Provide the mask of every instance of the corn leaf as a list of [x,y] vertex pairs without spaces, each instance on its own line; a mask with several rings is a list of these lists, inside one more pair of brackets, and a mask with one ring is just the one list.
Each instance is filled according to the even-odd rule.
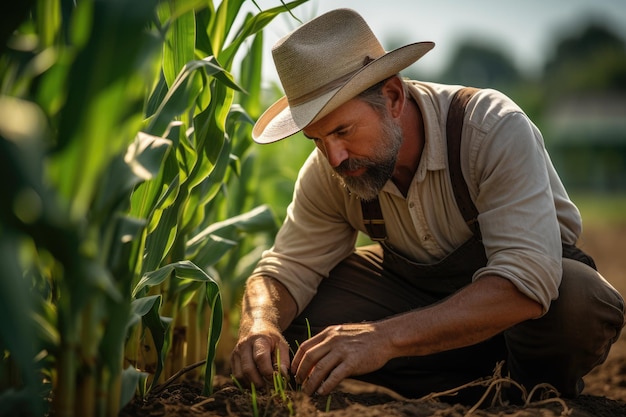
[[[194,60],[195,50],[195,15],[192,9],[175,17],[170,25],[163,48],[163,72],[168,86],[172,86],[178,73],[182,70],[186,63]],[[175,1],[169,2],[170,7],[174,7]]]
[[143,316],[142,321],[145,327],[149,329],[157,352],[157,366],[153,376],[152,386],[154,386],[158,380],[163,369],[167,352],[168,342],[168,334],[171,328],[172,319],[167,317],[161,317],[159,313],[161,307],[162,297],[160,294],[154,301],[150,310]]
[[[128,142],[128,128],[139,121],[131,118],[140,110],[142,89],[138,83],[139,69],[136,57],[142,55],[140,51],[149,50],[153,40],[148,37],[144,29],[156,2],[152,0],[137,2],[127,2],[120,0],[114,0],[109,2],[97,1],[93,3],[94,13],[99,18],[92,20],[92,28],[88,42],[72,63],[68,77],[69,89],[59,122],[57,150],[50,172],[61,194],[72,202],[71,212],[72,218],[83,218],[98,184],[99,176],[113,155],[117,154]],[[79,2],[76,8],[87,7],[82,5],[89,2]],[[80,140],[87,137],[91,140]]]
[[[180,188],[178,163],[175,155],[168,154],[162,167],[151,180],[144,182],[136,187],[131,197],[131,205],[130,214],[140,218],[147,218],[151,224],[148,232],[152,232],[160,216],[160,212],[174,203],[177,197]],[[170,124],[169,132],[173,132],[177,135],[180,129],[180,122]],[[176,145],[179,140],[173,141],[168,134],[168,139]]]
[[225,0],[221,2],[213,16],[211,24],[208,28],[211,40],[212,50],[219,51],[223,49],[227,35],[230,33],[232,25],[243,3],[243,0]]
[[126,324],[127,330],[128,330],[139,322],[143,316],[145,316],[153,307],[156,302],[159,302],[161,295],[151,295],[149,296],[142,297],[133,300],[131,304],[131,313],[129,318]]
[[290,10],[304,3],[309,0],[298,0],[258,13],[258,14],[248,18],[234,40],[217,55],[219,60],[226,68],[229,68],[233,61],[235,55],[245,40],[250,36],[254,35],[265,28],[274,18],[287,10]]
[[196,246],[202,244],[202,241],[212,234],[226,238],[235,237],[239,233],[253,233],[263,231],[267,231],[268,229],[276,226],[276,221],[270,208],[266,205],[262,205],[246,213],[218,222],[212,224],[188,241],[188,249],[192,250]]
[[215,77],[230,87],[237,90],[242,90],[234,81],[231,75],[218,65],[214,57],[209,57],[204,59],[188,62],[178,75],[154,114],[150,118],[145,130],[148,133],[159,136],[163,134],[170,122],[183,113],[194,102],[199,91],[195,90],[195,86],[193,82],[193,76],[198,70],[203,70],[207,76]]
[[37,1],[36,12],[43,17],[37,21],[38,25],[37,33],[39,34],[39,40],[42,44],[42,46],[47,47],[53,46],[57,36],[61,22],[60,9],[58,0],[40,1]]
[[261,73],[258,69],[262,67],[263,53],[264,53],[263,44],[263,32],[260,32],[255,35],[252,43],[241,63],[240,70],[241,84],[247,86],[248,94],[240,95],[240,102],[243,109],[244,107],[251,116],[255,119],[259,117],[263,110],[261,100],[262,95],[261,86],[262,86]]
[[33,365],[34,350],[37,345],[35,338],[34,328],[30,313],[32,307],[30,302],[28,282],[20,278],[20,272],[17,236],[5,229],[0,235],[0,260],[5,278],[0,280],[0,314],[3,319],[0,325],[0,346],[10,351],[16,364],[26,379],[27,385],[35,387],[36,375]]
[[119,406],[120,410],[127,404],[131,401],[135,394],[137,387],[141,382],[147,378],[148,374],[144,372],[142,372],[131,366],[130,366],[122,371],[122,381],[120,402]]
[[202,245],[196,245],[192,248],[196,250],[195,253],[188,248],[185,256],[191,259],[196,264],[205,268],[213,265],[221,259],[233,248],[238,245],[238,241],[224,238],[214,234],[210,234],[203,240]]
[[167,265],[154,271],[145,274],[133,290],[132,296],[134,297],[145,287],[150,287],[162,284],[173,273],[176,278],[205,282],[213,279],[208,274],[189,261],[180,261],[175,263]]
[[159,267],[161,261],[165,258],[172,247],[176,238],[178,229],[178,219],[179,207],[183,202],[177,199],[174,204],[166,208],[161,215],[154,231],[147,236],[146,241],[146,254],[144,260],[143,271],[152,271]]
[[209,326],[207,337],[208,349],[206,358],[206,362],[204,384],[203,394],[208,396],[212,394],[213,388],[212,384],[214,377],[215,367],[213,366],[216,354],[216,349],[222,329],[223,319],[223,309],[221,296],[219,287],[215,281],[211,280],[206,283],[206,299],[211,312],[211,316]]
[[[139,132],[134,141],[127,149],[126,154],[121,154],[112,160],[104,178],[103,184],[96,197],[92,210],[96,219],[107,214],[120,209],[127,210],[128,198],[132,190],[140,183],[151,179],[159,174],[165,158],[172,144],[169,140]],[[121,208],[120,204],[125,204]]]
[[41,348],[52,352],[59,348],[60,337],[59,332],[56,326],[56,312],[53,311],[53,307],[49,307],[51,311],[39,312],[34,312],[33,315],[34,330],[37,334],[37,338],[41,344]]

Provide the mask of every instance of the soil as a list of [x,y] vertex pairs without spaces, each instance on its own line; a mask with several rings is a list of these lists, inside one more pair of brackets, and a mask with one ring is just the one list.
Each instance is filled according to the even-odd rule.
[[[499,417],[503,416],[526,417],[535,416],[626,417],[626,331],[621,337],[613,347],[606,362],[585,377],[585,389],[579,398],[564,400],[552,396],[545,400],[531,397],[527,405],[510,405],[505,401],[491,398],[478,406],[457,404],[447,396],[445,401],[437,398],[416,400],[406,399],[382,387],[353,380],[346,380],[328,397],[315,396],[310,397],[296,391],[288,391],[286,401],[274,392],[257,393],[257,401],[252,401],[251,391],[237,388],[223,370],[214,380],[214,393],[208,397],[202,396],[202,383],[181,378],[157,393],[149,395],[145,401],[135,399],[120,412],[119,417],[181,417],[185,416],[204,417],[224,416],[235,417],[260,416],[274,417],[291,416],[305,417],[314,416],[343,417],[396,417],[421,416],[458,417],[468,415],[483,417]],[[600,271],[617,289],[621,294],[626,294],[626,257],[624,251],[626,244],[626,225],[618,227],[595,227],[584,232],[579,245],[595,258]]]

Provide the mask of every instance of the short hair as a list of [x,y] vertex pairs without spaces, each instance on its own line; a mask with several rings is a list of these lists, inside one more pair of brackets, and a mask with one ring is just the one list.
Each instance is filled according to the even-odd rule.
[[386,106],[385,99],[382,93],[382,89],[385,84],[392,78],[397,77],[401,80],[406,95],[407,90],[406,85],[402,79],[400,78],[398,74],[394,74],[394,75],[383,80],[373,85],[357,95],[356,98],[361,100],[365,102],[371,106],[375,111],[381,112],[385,110]]

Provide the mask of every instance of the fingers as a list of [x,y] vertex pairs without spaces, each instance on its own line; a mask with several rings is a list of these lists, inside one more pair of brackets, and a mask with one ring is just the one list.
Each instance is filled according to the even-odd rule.
[[319,335],[308,340],[300,346],[296,354],[292,363],[292,371],[294,374],[297,382],[302,384],[302,389],[306,394],[311,395],[314,393],[323,394],[328,393],[338,385],[340,381],[349,376],[349,366],[345,363],[346,358],[331,348],[330,343],[324,343],[325,338]]
[[239,346],[233,351],[233,355],[231,360],[231,364],[233,375],[239,382],[246,384],[251,382],[255,384],[255,386],[260,387],[264,385],[263,377],[258,370],[253,357],[253,353],[252,349],[245,346]]
[[[307,368],[305,364],[307,360],[308,353],[303,360],[296,376],[296,381],[302,381],[302,391],[311,396],[314,393],[321,395],[325,395],[329,393],[344,379],[351,375],[351,367],[349,362],[341,355],[337,354],[331,350],[326,353],[322,358],[316,361],[312,368]],[[308,375],[303,379],[301,379],[303,374]]]
[[326,353],[320,351],[320,347],[325,338],[323,333],[321,333],[300,344],[300,345],[291,363],[291,371],[297,377],[300,373],[303,381],[308,376],[308,372],[313,365]]
[[242,382],[250,382],[260,388],[265,386],[267,382],[273,380],[273,374],[276,368],[276,360],[280,358],[280,372],[285,376],[289,376],[289,348],[284,340],[274,342],[272,338],[268,336],[260,336],[259,335],[246,339],[240,340],[235,348],[231,357],[231,367],[233,375],[236,379]]
[[319,360],[308,374],[308,375],[302,384],[302,389],[306,394],[311,395],[315,393],[321,394],[324,389],[329,391],[333,388],[332,381],[326,382],[329,376],[338,369],[340,369],[341,364],[335,356],[331,355],[327,355],[320,360]]
[[350,376],[350,373],[345,363],[340,363],[337,367],[332,370],[326,379],[322,380],[319,385],[315,392],[320,395],[328,395],[341,381]]
[[276,352],[273,362],[274,367],[278,366],[280,374],[287,378],[289,377],[290,359],[290,354],[288,345],[285,343],[280,343],[277,348],[275,352]]
[[[273,344],[270,338],[266,337],[256,337],[252,339],[240,341],[234,350],[231,359],[231,365],[233,376],[242,382],[249,382],[254,383],[256,387],[264,387],[267,381],[271,381],[274,368],[272,361],[273,357]],[[289,361],[288,348],[279,343],[277,349],[287,350],[286,356],[287,370]],[[281,362],[283,360],[281,354]]]
[[297,383],[301,383],[304,392],[310,395],[314,393],[327,394],[333,389],[344,379],[352,375],[367,373],[379,368],[388,360],[380,361],[370,361],[371,352],[376,351],[376,347],[371,344],[372,339],[371,335],[372,331],[371,324],[353,324],[351,325],[340,325],[328,327],[318,334],[301,344],[293,359],[291,368]]
[[234,350],[231,360],[233,375],[243,382],[251,382],[260,388],[272,383],[274,374],[277,370],[285,377],[289,377],[290,368],[297,383],[302,385],[302,391],[310,396],[315,393],[325,395],[335,388],[342,380],[357,372],[358,358],[354,358],[355,351],[349,343],[349,338],[340,334],[341,327],[330,328],[301,344],[290,366],[289,353],[289,348],[284,338],[258,334],[240,340]]
[[271,378],[273,373],[274,369],[272,358],[272,354],[273,348],[272,343],[266,338],[257,338],[253,344],[253,352],[252,356],[257,370],[263,377],[267,377]]

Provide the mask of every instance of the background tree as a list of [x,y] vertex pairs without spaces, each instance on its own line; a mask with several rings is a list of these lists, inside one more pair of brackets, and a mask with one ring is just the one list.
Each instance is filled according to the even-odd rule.
[[543,72],[543,79],[542,83],[546,92],[546,99],[550,100],[561,95],[578,94],[588,92],[619,92],[626,93],[626,42],[605,26],[597,22],[590,22],[581,32],[570,34],[557,42],[552,56],[548,57]]
[[526,82],[508,55],[498,47],[479,41],[473,41],[469,40],[462,43],[456,48],[448,65],[439,78],[441,83],[470,85],[482,88],[508,89],[514,86]]

